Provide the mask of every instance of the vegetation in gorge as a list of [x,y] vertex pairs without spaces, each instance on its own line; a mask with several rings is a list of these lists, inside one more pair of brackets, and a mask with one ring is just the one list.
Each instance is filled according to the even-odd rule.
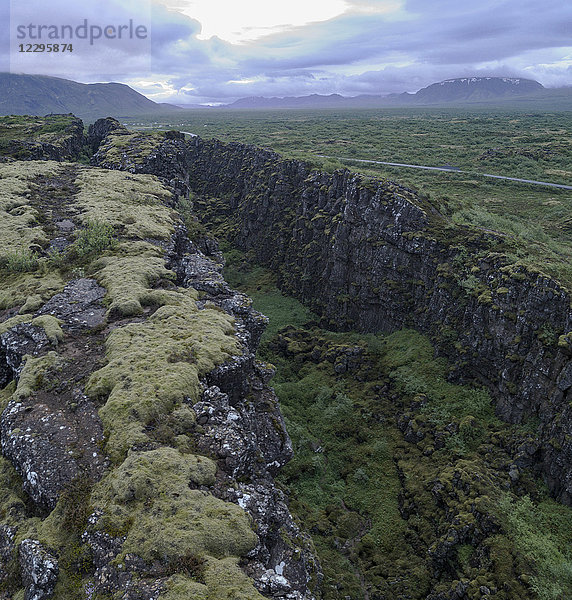
[[460,584],[466,587],[468,598],[482,598],[482,588],[494,590],[498,599],[535,598],[558,600],[572,594],[571,509],[550,500],[543,485],[529,472],[523,473],[516,484],[509,479],[506,448],[529,439],[531,432],[504,424],[495,417],[491,399],[485,390],[452,384],[446,381],[447,361],[436,358],[428,339],[413,331],[401,331],[388,336],[332,333],[316,327],[316,317],[292,298],[284,296],[276,289],[274,277],[268,270],[252,265],[247,256],[227,247],[226,278],[254,299],[254,306],[270,317],[269,331],[260,348],[259,357],[276,365],[278,371],[273,381],[296,453],[280,477],[290,495],[293,509],[311,533],[324,568],[324,599],[410,596],[425,599],[430,589],[444,592]]

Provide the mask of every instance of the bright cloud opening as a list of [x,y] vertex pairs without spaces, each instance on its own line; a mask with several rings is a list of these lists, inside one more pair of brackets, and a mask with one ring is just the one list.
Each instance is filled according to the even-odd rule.
[[160,0],[163,4],[199,21],[203,27],[199,39],[207,40],[214,36],[232,43],[246,43],[267,35],[284,31],[297,26],[302,26],[312,22],[322,22],[336,17],[349,10],[349,3],[345,0],[289,0],[285,2],[270,2],[263,0],[243,0],[230,2],[226,0]]

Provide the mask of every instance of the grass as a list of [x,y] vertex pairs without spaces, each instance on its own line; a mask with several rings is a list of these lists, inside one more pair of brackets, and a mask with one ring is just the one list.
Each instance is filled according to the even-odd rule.
[[38,267],[38,255],[34,252],[27,249],[22,249],[6,253],[4,257],[5,265],[6,270],[11,273],[22,273],[35,271]]
[[225,249],[225,262],[224,277],[231,287],[242,290],[253,298],[253,308],[266,315],[273,315],[260,341],[264,343],[273,338],[280,329],[287,325],[302,326],[310,322],[315,322],[319,319],[315,314],[295,299],[282,293],[276,286],[276,277],[267,269],[249,264],[249,260],[239,251],[231,248],[223,242],[220,247]]
[[75,255],[80,259],[84,259],[89,256],[98,255],[111,248],[116,244],[113,227],[109,223],[87,220],[85,228],[80,230],[70,250]]
[[534,567],[535,574],[530,577],[531,587],[539,600],[558,600],[569,597],[572,593],[572,515],[570,509],[559,504],[548,498],[536,503],[528,496],[515,500],[504,494],[499,504],[500,513],[510,536],[516,547]]
[[570,134],[570,113],[565,111],[541,114],[507,110],[444,109],[424,107],[400,109],[257,111],[195,111],[164,120],[162,127],[191,131],[205,138],[215,137],[224,141],[236,141],[270,148],[287,156],[317,159],[317,154],[434,166],[453,165],[468,170],[533,179],[542,179],[559,183],[572,183],[570,164],[572,153],[572,138]]

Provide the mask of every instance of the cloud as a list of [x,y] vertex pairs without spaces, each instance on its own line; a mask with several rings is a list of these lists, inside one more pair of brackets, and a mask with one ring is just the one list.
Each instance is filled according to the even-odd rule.
[[[48,3],[38,0],[28,0],[24,2],[12,0],[10,7],[10,59],[12,71],[53,75],[72,78],[86,78],[116,75],[123,76],[133,73],[149,72],[151,55],[150,36],[151,25],[150,12],[144,3],[133,0],[118,0],[103,3],[90,0],[80,4],[64,0],[53,0]],[[59,52],[18,52],[19,44],[25,46],[37,44],[59,44]],[[64,43],[69,50],[62,51]]]
[[[572,85],[572,4],[558,0],[544,0],[541,6],[531,0],[482,0],[476,4],[451,0],[345,0],[346,11],[336,17],[285,28],[258,27],[257,31],[269,32],[238,44],[212,36],[206,40],[200,20],[191,17],[190,4],[185,0],[170,0],[170,9],[154,1],[152,7],[151,65],[146,64],[137,56],[126,51],[115,55],[108,49],[96,58],[75,56],[69,63],[68,77],[83,80],[106,79],[105,65],[115,60],[128,67],[121,79],[156,100],[180,102],[229,102],[239,97],[256,95],[281,96],[339,93],[349,95],[414,91],[441,79],[473,75],[501,75],[530,77],[551,86]],[[55,0],[49,4],[39,2],[41,16],[47,18],[52,11],[79,16],[84,7],[69,0]],[[120,0],[98,1],[97,6],[112,4]],[[127,3],[121,14],[127,16]],[[196,0],[201,4],[214,0]]]

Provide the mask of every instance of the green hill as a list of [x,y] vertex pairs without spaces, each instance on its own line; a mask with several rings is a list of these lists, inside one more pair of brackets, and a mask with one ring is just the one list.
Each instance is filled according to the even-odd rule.
[[85,120],[92,121],[105,116],[123,117],[143,114],[149,115],[159,112],[164,113],[180,110],[172,105],[155,103],[126,85],[118,83],[106,83],[84,84],[60,78],[36,75],[0,73],[0,115],[43,115],[51,113],[73,113]]

